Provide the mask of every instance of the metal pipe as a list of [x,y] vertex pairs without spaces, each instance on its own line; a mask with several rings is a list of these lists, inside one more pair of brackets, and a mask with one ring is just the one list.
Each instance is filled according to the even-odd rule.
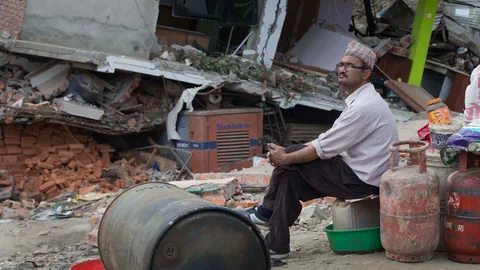
[[236,55],[236,54],[240,49],[248,40],[253,33],[253,31],[250,31],[248,35],[247,36],[237,48],[232,54],[232,55]]
[[230,46],[231,40],[233,33],[235,27],[233,26],[232,25],[228,41],[226,50],[225,55],[225,56],[228,55],[228,51]]

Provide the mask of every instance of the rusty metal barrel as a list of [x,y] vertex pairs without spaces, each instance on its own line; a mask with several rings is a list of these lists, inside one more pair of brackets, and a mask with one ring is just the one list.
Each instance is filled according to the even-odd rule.
[[447,201],[445,225],[445,239],[448,252],[448,256],[450,260],[463,263],[480,263],[480,168],[474,168],[467,170],[467,152],[462,152],[460,158],[460,166],[459,171],[455,172],[449,176],[447,186]]
[[98,245],[101,259],[106,269],[110,270],[195,269],[205,269],[212,270],[219,269],[271,269],[269,253],[262,235],[258,229],[245,218],[229,209],[220,207],[176,187],[165,183],[145,183],[131,188],[120,194],[107,209],[103,217],[99,228]]
[[[426,169],[426,151],[429,143],[418,141],[401,141],[391,145],[390,150],[391,165],[389,170],[382,175],[380,186],[380,207],[381,241],[386,253],[387,258],[401,262],[421,262],[429,260],[434,257],[434,252],[439,242],[439,213],[440,209],[439,188],[439,181]],[[394,168],[394,154],[397,152],[410,154],[408,166]],[[405,145],[409,145],[409,148],[401,148]]]

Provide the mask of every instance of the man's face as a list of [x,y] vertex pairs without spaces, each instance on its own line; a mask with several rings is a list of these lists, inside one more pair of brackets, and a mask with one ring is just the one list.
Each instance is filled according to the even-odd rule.
[[362,81],[367,79],[370,74],[370,72],[358,58],[351,56],[343,56],[343,57],[340,63],[343,64],[337,68],[337,72],[339,84],[343,86],[354,86],[359,85]]

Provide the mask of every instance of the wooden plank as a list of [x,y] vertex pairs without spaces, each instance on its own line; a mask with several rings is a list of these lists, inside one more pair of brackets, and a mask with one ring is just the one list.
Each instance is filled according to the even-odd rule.
[[427,107],[426,102],[435,98],[428,93],[428,92],[421,87],[408,84],[400,82],[393,80],[385,81],[385,85],[404,101],[416,112],[420,112],[425,111]]
[[448,97],[445,103],[449,108],[450,110],[462,113],[465,108],[464,102],[465,96],[465,92],[467,87],[470,83],[470,76],[466,74],[458,73],[453,77],[453,83]]
[[170,46],[176,44],[182,46],[189,45],[193,46],[196,40],[200,45],[206,49],[210,48],[209,47],[210,41],[210,37],[202,33],[180,29],[162,26],[157,26],[156,33],[156,37],[166,37]]

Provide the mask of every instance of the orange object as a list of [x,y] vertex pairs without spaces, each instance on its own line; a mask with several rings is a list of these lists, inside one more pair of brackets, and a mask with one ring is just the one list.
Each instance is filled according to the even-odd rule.
[[444,104],[440,98],[439,98],[428,101],[427,103],[426,103],[428,107],[427,108],[427,116],[429,120],[430,123],[435,124],[446,125],[451,123],[452,119],[449,108]]
[[252,166],[252,158],[262,154],[263,142],[263,110],[258,108],[251,108],[245,109],[240,109],[201,110],[192,112],[184,112],[180,113],[177,127],[181,140],[176,141],[176,148],[185,150],[192,153],[188,166],[193,173],[225,172],[229,172],[235,169],[240,170],[244,168]]

